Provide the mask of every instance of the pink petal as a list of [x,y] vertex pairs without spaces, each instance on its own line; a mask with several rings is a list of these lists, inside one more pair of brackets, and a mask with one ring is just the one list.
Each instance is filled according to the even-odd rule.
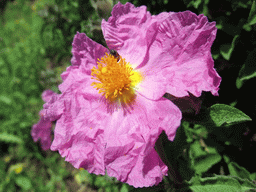
[[63,96],[61,95],[56,95],[58,94],[54,95],[53,95],[50,101],[44,104],[43,107],[42,114],[45,120],[54,121],[58,120],[62,114],[64,110],[64,103]]
[[147,50],[153,36],[156,32],[157,28],[153,21],[151,19],[151,14],[147,11],[145,6],[137,7],[139,8],[134,7],[131,3],[127,3],[123,6],[120,2],[114,6],[112,11],[112,15],[107,21],[103,20],[102,23],[102,30],[107,44],[110,49],[114,49],[118,51],[120,55],[133,65],[136,66],[142,62],[146,56]]
[[131,111],[125,117],[122,111],[113,112],[111,119],[108,120],[105,131],[106,148],[105,157],[105,161],[108,175],[114,177],[123,182],[125,182],[136,187],[140,187],[151,186],[159,183],[167,172],[167,168],[154,150],[155,143],[162,130],[164,130],[170,140],[174,139],[176,131],[180,124],[181,116],[181,112],[176,106],[166,99],[161,99],[157,101],[151,101],[137,95],[136,103]]
[[56,93],[51,90],[45,90],[44,92],[43,90],[42,97],[43,101],[45,102],[49,102],[51,98],[53,95],[57,95],[57,93]]
[[[166,18],[166,19],[160,22],[159,31],[156,37],[156,41],[153,43],[149,54],[153,53],[158,50],[158,54],[154,57],[153,57],[147,65],[152,67],[157,61],[160,65],[165,66],[165,71],[164,76],[168,79],[167,92],[178,97],[188,96],[188,92],[189,92],[198,97],[201,95],[202,91],[211,91],[213,95],[218,95],[218,89],[221,79],[213,67],[214,63],[211,54],[211,47],[216,35],[216,31],[215,22],[209,23],[206,17],[202,15],[197,16],[197,15],[189,11],[174,13],[169,13],[168,18],[166,14],[162,14],[161,19]],[[161,51],[159,54],[159,48]]]
[[165,78],[161,70],[153,69],[151,71],[147,71],[139,70],[143,75],[143,79],[138,85],[136,88],[137,88],[136,92],[151,100],[157,100],[161,98],[166,92],[166,87],[167,83]]
[[[50,149],[51,141],[51,133],[52,125],[51,121],[47,120],[43,120],[45,119],[41,116],[39,122],[36,124],[35,124],[32,126],[31,135],[35,143],[36,142],[39,140],[40,140],[41,146],[43,150],[47,150]],[[39,114],[42,112],[41,110]]]
[[[137,94],[136,103],[130,107],[126,107],[112,110],[108,110],[112,108],[99,97],[95,99],[94,95],[82,89],[83,85],[70,92],[63,93],[61,98],[65,101],[65,108],[55,127],[54,140],[50,150],[59,150],[60,154],[64,157],[77,168],[82,167],[95,174],[103,174],[106,167],[109,176],[113,176],[120,180],[136,187],[151,186],[160,182],[167,171],[167,167],[163,163],[154,149],[155,142],[163,129],[167,134],[169,139],[173,140],[181,119],[181,113],[179,109],[168,100],[163,98],[156,101],[149,100]],[[84,86],[89,87],[85,82]],[[95,88],[91,87],[92,91]],[[135,181],[134,177],[138,178]]]
[[108,49],[97,43],[89,38],[83,33],[80,33],[78,31],[74,38],[72,45],[72,52],[73,56],[71,60],[72,65],[74,66],[78,66],[83,65],[84,70],[86,70],[86,72],[89,76],[91,74],[91,70],[90,70],[93,66],[97,66],[97,59],[103,57],[108,50]]
[[[35,124],[32,126],[31,135],[35,143],[36,142],[39,140],[40,140],[41,146],[43,150],[48,150],[50,147],[52,141],[51,140],[52,122],[51,120],[44,117],[44,110],[39,111],[40,119],[37,124]],[[52,98],[57,96],[57,93],[54,92],[50,90],[45,90],[42,94],[42,99],[46,102],[50,102]]]

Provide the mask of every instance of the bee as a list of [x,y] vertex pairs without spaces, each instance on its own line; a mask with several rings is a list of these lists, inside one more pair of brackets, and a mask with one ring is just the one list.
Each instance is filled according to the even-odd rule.
[[120,60],[120,56],[116,50],[111,49],[110,51],[110,55],[114,56],[114,58],[116,58],[118,62]]

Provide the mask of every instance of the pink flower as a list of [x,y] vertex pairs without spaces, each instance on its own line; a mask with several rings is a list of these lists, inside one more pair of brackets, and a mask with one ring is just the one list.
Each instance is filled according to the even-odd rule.
[[76,168],[83,168],[94,174],[106,174],[136,187],[145,187],[158,184],[167,173],[167,167],[160,158],[154,148],[156,140],[163,130],[172,142],[182,117],[181,110],[170,101],[162,97],[167,92],[177,97],[189,96],[189,92],[198,97],[202,91],[211,91],[215,96],[217,94],[220,78],[214,69],[210,51],[211,46],[216,34],[215,23],[209,23],[204,15],[198,16],[189,11],[176,13],[172,12],[152,16],[144,6],[136,8],[130,2],[123,5],[119,2],[113,9],[111,18],[102,21],[102,28],[104,36],[109,48],[119,52],[110,54],[108,49],[90,39],[84,33],[78,33],[74,36],[71,65],[61,76],[64,82],[58,87],[62,94],[52,97],[51,102],[45,103],[43,112],[46,118],[51,121],[57,120],[51,150],[58,150],[61,155]]
[[[33,125],[31,132],[32,137],[35,143],[36,142],[39,140],[40,140],[41,146],[43,150],[47,150],[50,149],[51,143],[51,138],[52,122],[48,119],[44,119],[43,110],[39,111],[40,119],[38,123]],[[50,90],[45,90],[42,94],[42,98],[45,102],[49,102],[51,98],[53,95],[57,95],[56,93]]]

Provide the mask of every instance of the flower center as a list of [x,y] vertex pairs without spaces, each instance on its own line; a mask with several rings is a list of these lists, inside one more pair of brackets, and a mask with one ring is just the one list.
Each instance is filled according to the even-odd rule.
[[93,67],[91,70],[92,79],[98,80],[90,84],[100,92],[107,99],[111,102],[115,102],[118,101],[122,103],[128,103],[132,102],[135,98],[135,87],[142,79],[142,75],[131,67],[130,64],[125,61],[125,59],[118,55],[118,58],[111,54],[106,53],[106,55],[97,61],[98,68]]

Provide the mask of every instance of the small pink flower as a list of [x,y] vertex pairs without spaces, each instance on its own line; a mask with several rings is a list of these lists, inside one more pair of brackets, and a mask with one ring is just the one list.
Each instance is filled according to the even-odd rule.
[[[43,150],[47,150],[50,149],[51,143],[51,138],[52,122],[48,119],[44,119],[43,109],[39,112],[40,118],[40,119],[38,123],[33,125],[31,132],[32,137],[35,143],[36,142],[39,140],[40,140],[41,146]],[[49,102],[51,98],[53,95],[57,95],[56,93],[50,90],[45,90],[42,94],[42,98],[45,102]]]
[[191,93],[196,96],[200,96],[202,91],[210,91],[216,96],[221,79],[214,69],[210,51],[211,46],[216,34],[215,23],[209,23],[204,15],[198,16],[189,11],[176,13],[172,12],[152,16],[144,6],[136,8],[130,2],[123,5],[119,3],[112,9],[112,16],[106,21],[102,20],[102,28],[104,36],[109,48],[117,51],[119,55],[110,53],[108,49],[90,39],[84,33],[76,33],[73,43],[71,66],[61,75],[63,82],[59,87],[61,94],[53,97],[44,107],[45,119],[52,121],[57,120],[51,150],[58,150],[61,155],[76,168],[83,168],[92,173],[104,175],[106,170],[108,175],[114,177],[135,187],[146,187],[158,184],[167,173],[167,167],[160,158],[154,148],[156,142],[161,132],[165,131],[169,140],[173,141],[182,117],[181,110],[170,101],[162,97],[167,92],[177,97],[187,96]]

